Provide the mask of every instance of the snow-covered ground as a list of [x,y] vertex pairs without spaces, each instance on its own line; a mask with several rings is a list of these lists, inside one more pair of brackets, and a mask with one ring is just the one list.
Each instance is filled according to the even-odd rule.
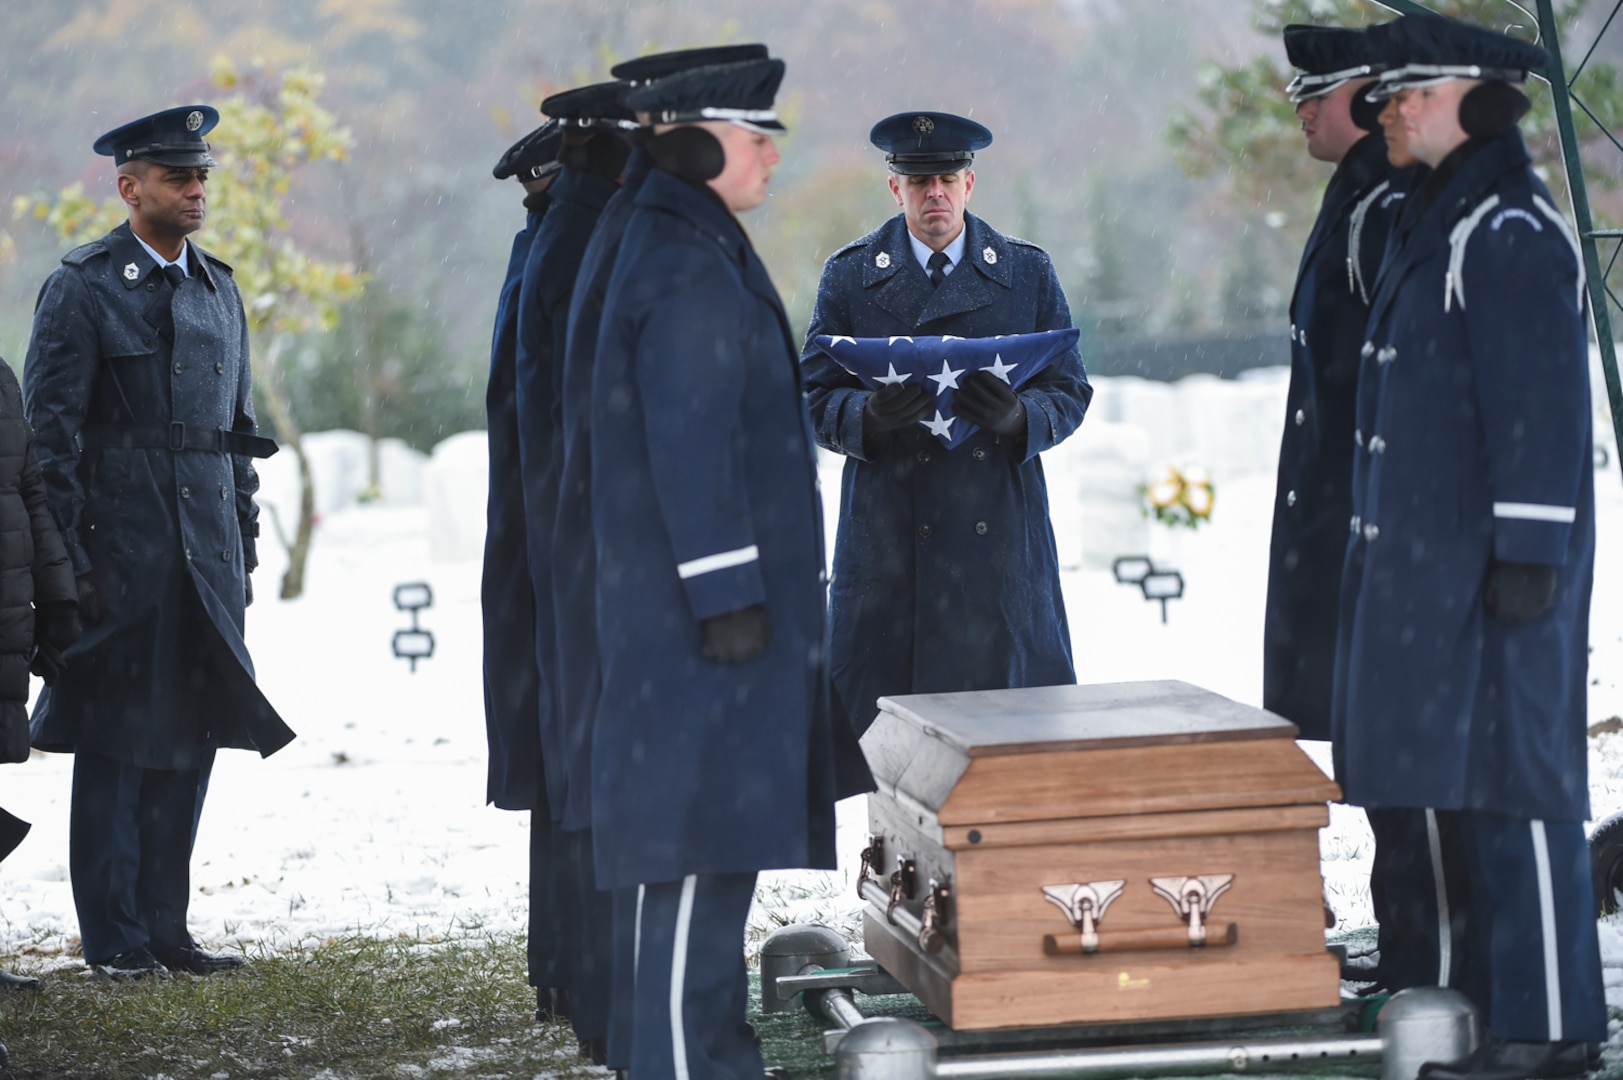
[[[327,487],[304,598],[284,603],[274,597],[285,559],[267,527],[248,635],[262,685],[300,737],[271,760],[231,751],[219,757],[193,863],[192,927],[208,945],[274,950],[345,933],[436,935],[476,930],[519,932],[525,927],[528,816],[484,807],[485,751],[481,688],[477,539],[483,504],[482,439],[459,435],[427,465],[399,447],[388,448],[385,502],[356,505],[365,448],[349,435],[314,443]],[[1238,383],[1196,379],[1172,389],[1132,380],[1102,380],[1084,433],[1050,457],[1048,467],[1078,674],[1084,683],[1176,677],[1254,705],[1260,698],[1262,625],[1274,449],[1283,408],[1284,373],[1272,371]],[[67,874],[67,818],[71,757],[38,755],[26,765],[0,768],[0,804],[35,824],[26,843],[0,867],[0,955],[24,950],[38,967],[74,967],[77,929]],[[1089,472],[1190,459],[1212,468],[1217,484],[1217,510],[1208,528],[1180,535],[1119,518],[1111,531],[1098,524],[1111,515]],[[1591,723],[1623,713],[1623,485],[1615,462],[1597,473],[1600,541],[1592,633]],[[850,926],[855,905],[848,865],[834,874],[784,873],[764,876],[752,927],[755,937],[781,922],[811,920]],[[1345,926],[1370,922],[1366,879],[1371,844],[1361,814],[1336,807],[1322,838],[1325,876]],[[1188,594],[1171,605],[1169,621],[1101,566],[1110,555],[1133,553],[1134,533],[1156,559],[1184,571]],[[428,581],[435,599],[420,621],[436,635],[437,653],[413,671],[390,653],[391,634],[411,622],[391,604],[395,584]],[[1596,819],[1623,809],[1623,734],[1592,739],[1591,781]],[[1610,1000],[1623,1006],[1623,924],[1602,926]],[[855,862],[866,820],[860,799],[842,805],[842,860]],[[283,453],[266,468],[265,500],[287,500],[292,455]],[[828,460],[822,476],[832,538],[840,462]]]

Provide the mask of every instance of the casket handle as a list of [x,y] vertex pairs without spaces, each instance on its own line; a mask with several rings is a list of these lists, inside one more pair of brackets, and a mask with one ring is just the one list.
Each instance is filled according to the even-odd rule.
[[921,925],[918,937],[919,948],[926,953],[934,954],[940,952],[946,942],[944,930],[949,917],[948,907],[951,896],[950,878],[947,882],[939,882],[933,877],[930,881],[930,890],[923,903]]
[[[1166,927],[1116,931],[1099,936],[1093,949],[1085,949],[1077,938],[1069,936],[1062,938],[1046,933],[1043,938],[1043,952],[1050,956],[1079,956],[1130,950],[1165,949],[1187,949],[1193,947],[1184,927]],[[1238,933],[1236,923],[1209,924],[1202,948],[1229,946],[1237,942]]]
[[877,874],[884,858],[884,839],[882,835],[872,835],[868,847],[861,852],[859,873],[856,882],[856,890],[859,898],[863,896],[863,888],[871,872]]

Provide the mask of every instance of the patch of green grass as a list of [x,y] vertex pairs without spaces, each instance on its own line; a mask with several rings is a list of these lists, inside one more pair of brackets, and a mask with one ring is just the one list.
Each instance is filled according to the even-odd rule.
[[[174,1080],[321,1078],[325,1080],[450,1076],[519,1078],[603,1076],[577,1056],[575,1037],[566,1024],[534,1022],[535,992],[527,985],[524,941],[515,937],[433,941],[416,938],[373,939],[355,935],[285,955],[257,957],[243,970],[225,975],[113,982],[76,970],[46,972],[44,992],[0,995],[0,1042],[9,1047],[15,1080],[119,1080],[161,1076]],[[29,974],[27,962],[0,957],[0,965]]]

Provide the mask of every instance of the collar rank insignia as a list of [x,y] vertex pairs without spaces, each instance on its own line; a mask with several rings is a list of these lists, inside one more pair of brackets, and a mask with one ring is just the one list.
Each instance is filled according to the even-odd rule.
[[141,275],[137,264],[131,262],[124,267],[123,274],[126,280],[134,281]]
[[890,267],[891,263],[891,258],[888,253],[881,251],[875,257],[875,265],[880,269],[886,269]]
[[997,252],[990,246],[983,249],[982,256],[984,262],[989,265],[995,265],[998,260]]

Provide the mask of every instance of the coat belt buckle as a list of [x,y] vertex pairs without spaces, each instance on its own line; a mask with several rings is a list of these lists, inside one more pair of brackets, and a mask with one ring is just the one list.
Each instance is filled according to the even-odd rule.
[[168,449],[178,452],[185,449],[185,423],[173,420],[169,425]]

